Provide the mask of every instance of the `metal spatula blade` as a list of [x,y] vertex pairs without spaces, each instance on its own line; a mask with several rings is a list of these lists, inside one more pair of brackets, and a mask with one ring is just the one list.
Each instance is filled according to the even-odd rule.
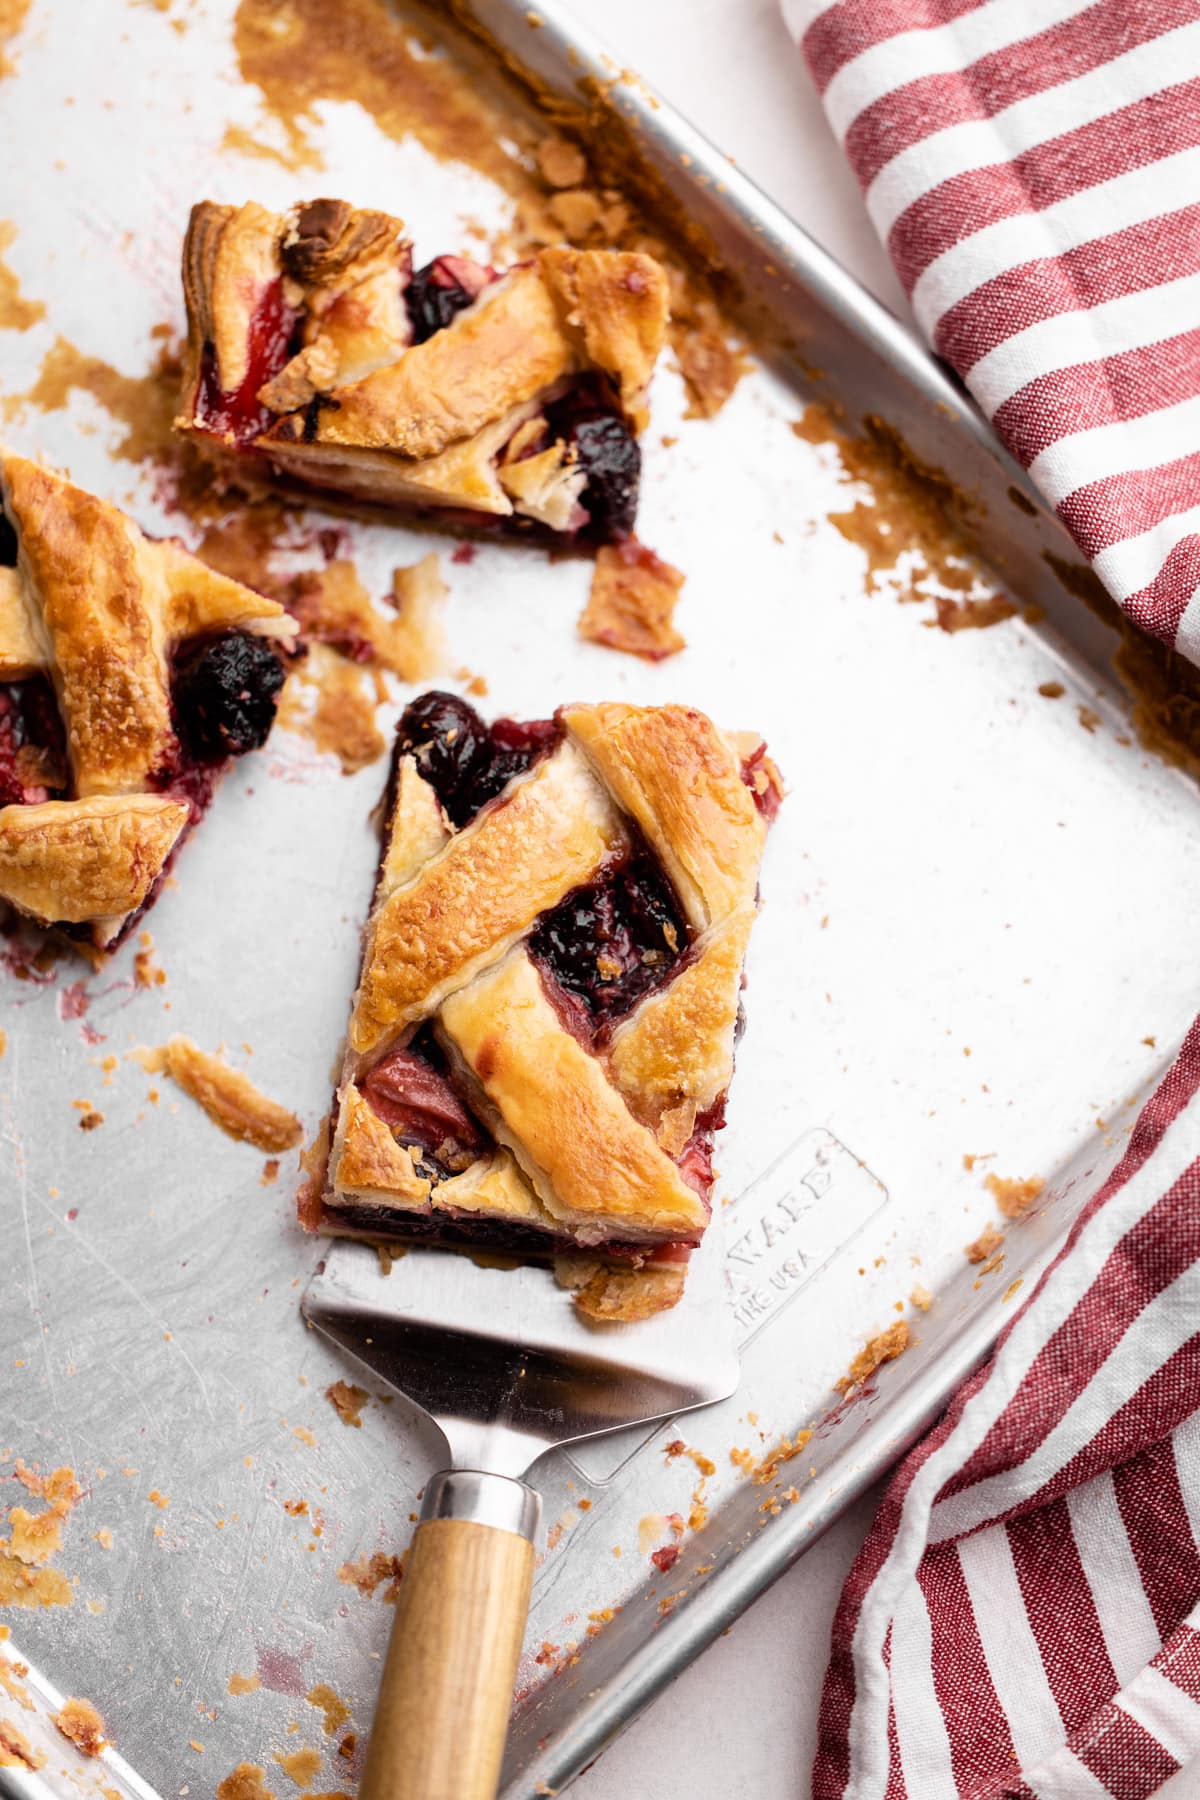
[[359,1362],[423,1410],[446,1437],[447,1467],[427,1483],[420,1520],[406,1564],[359,1800],[494,1800],[528,1602],[541,1498],[521,1477],[546,1450],[601,1433],[653,1421],[727,1398],[738,1385],[738,1362],[713,1245],[694,1256],[684,1297],[674,1309],[637,1324],[592,1325],[543,1267],[495,1267],[488,1259],[424,1248],[402,1255],[386,1275],[374,1250],[346,1241],[332,1246],[301,1302],[306,1318]]

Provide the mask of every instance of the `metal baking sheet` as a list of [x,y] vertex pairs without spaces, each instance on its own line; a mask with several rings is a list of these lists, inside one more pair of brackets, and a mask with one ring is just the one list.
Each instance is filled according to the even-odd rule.
[[[681,122],[544,5],[475,0],[479,22],[548,91],[570,100],[595,73],[640,150],[791,342],[749,373],[716,421],[691,419],[670,360],[655,380],[640,535],[689,574],[679,618],[690,648],[666,664],[646,666],[577,641],[587,566],[504,545],[452,565],[447,539],[356,523],[352,553],[372,593],[429,548],[442,554],[453,661],[487,674],[489,708],[539,716],[563,698],[685,699],[767,736],[791,789],[768,850],[729,1125],[720,1143],[719,1255],[744,1348],[743,1389],[682,1434],[715,1465],[704,1485],[709,1517],[665,1576],[649,1561],[700,1478],[670,1426],[549,1458],[540,1471],[548,1521],[503,1788],[509,1800],[561,1787],[899,1453],[976,1359],[1121,1149],[1130,1116],[1198,1007],[1166,948],[1189,928],[1200,865],[1200,815],[1193,786],[1136,747],[1106,669],[1100,627],[1058,592],[1040,552],[1064,549],[1055,523],[1007,498],[1021,483],[960,394],[897,325]],[[131,943],[101,975],[61,962],[41,981],[2,977],[0,1180],[5,1230],[3,1466],[71,1464],[85,1487],[56,1562],[74,1583],[72,1606],[5,1615],[41,1710],[0,1709],[51,1750],[40,1777],[0,1775],[4,1793],[206,1794],[236,1763],[319,1750],[318,1789],[349,1789],[356,1772],[305,1697],[319,1683],[347,1699],[362,1746],[391,1610],[338,1578],[344,1564],[402,1548],[436,1449],[400,1403],[373,1396],[356,1431],[322,1397],[347,1367],[300,1322],[297,1299],[321,1250],[294,1225],[295,1157],[264,1187],[261,1155],[232,1142],[128,1054],[180,1030],[235,1061],[315,1128],[327,1105],[377,849],[371,816],[384,765],[347,779],[304,740],[282,736],[232,774],[148,922],[164,985],[136,986]],[[430,254],[506,218],[507,199],[482,176],[389,136],[352,100],[321,101],[310,124],[321,167],[298,172],[230,145],[284,140],[237,69],[233,0],[193,7],[35,0],[0,93],[11,267],[44,316],[0,335],[0,397],[10,444],[46,455],[159,531],[189,532],[149,470],[119,454],[124,429],[88,390],[25,402],[58,338],[130,377],[148,368],[154,326],[181,324],[177,252],[190,201],[335,193],[398,211]],[[864,594],[864,554],[828,522],[848,497],[837,453],[790,430],[813,365],[852,417],[879,412],[973,496],[976,533],[1022,600],[1041,600],[1051,616],[948,637],[887,589]],[[983,1173],[1045,1178],[1045,1200],[1009,1238],[1004,1267],[983,1276],[961,1253],[994,1211]],[[55,1689],[98,1704],[118,1748],[88,1772],[44,1724]],[[848,1406],[832,1390],[856,1350],[903,1313],[916,1341]],[[805,1424],[818,1431],[771,1483],[745,1467]],[[104,1114],[102,1127],[81,1133],[77,1100]],[[916,1282],[936,1296],[927,1314],[908,1303]],[[232,1674],[260,1677],[253,1692],[230,1694]]]

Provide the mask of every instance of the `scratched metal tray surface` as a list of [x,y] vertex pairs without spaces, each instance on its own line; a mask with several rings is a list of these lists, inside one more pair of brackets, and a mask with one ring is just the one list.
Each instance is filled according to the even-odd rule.
[[[719,1147],[721,1207],[711,1243],[742,1341],[744,1381],[733,1401],[687,1421],[684,1435],[715,1467],[704,1483],[708,1518],[664,1575],[647,1553],[673,1541],[666,1514],[691,1514],[698,1466],[666,1451],[678,1427],[596,1443],[542,1465],[547,1525],[504,1780],[508,1800],[560,1788],[899,1454],[985,1347],[1121,1149],[1131,1109],[1164,1066],[1198,1003],[1167,950],[1191,924],[1200,869],[1200,812],[1194,787],[1132,744],[1096,622],[1052,581],[1042,552],[1067,553],[1054,522],[1009,497],[1021,484],[960,394],[912,340],[690,129],[545,5],[475,0],[476,21],[547,96],[571,102],[595,74],[631,143],[776,327],[772,367],[754,366],[716,421],[690,419],[672,366],[655,378],[641,535],[689,575],[680,617],[690,648],[665,665],[638,665],[575,638],[588,568],[508,545],[451,565],[447,540],[355,523],[352,554],[373,593],[429,547],[442,551],[453,659],[487,675],[490,707],[538,717],[564,697],[684,698],[768,737],[791,789],[768,850],[729,1125]],[[377,848],[371,817],[384,767],[346,778],[303,739],[281,735],[232,775],[149,921],[165,985],[135,986],[130,945],[99,976],[61,962],[41,982],[0,975],[7,1052],[0,1064],[4,1500],[21,1500],[14,1464],[72,1465],[84,1489],[55,1562],[72,1581],[73,1605],[5,1614],[37,1708],[18,1722],[50,1755],[38,1776],[0,1771],[3,1793],[206,1794],[241,1759],[264,1764],[306,1745],[321,1753],[316,1788],[352,1788],[357,1760],[336,1754],[347,1729],[364,1737],[391,1610],[338,1578],[344,1564],[402,1548],[436,1448],[399,1402],[373,1395],[359,1430],[346,1427],[322,1396],[347,1369],[298,1317],[299,1293],[321,1250],[294,1226],[295,1157],[265,1186],[261,1162],[127,1055],[178,1030],[226,1052],[315,1129],[328,1101]],[[486,178],[384,134],[365,106],[322,100],[307,126],[316,157],[301,171],[236,146],[284,139],[237,68],[233,0],[189,8],[35,0],[0,93],[10,264],[41,316],[0,336],[0,382],[10,443],[46,455],[159,530],[187,533],[92,392],[26,400],[58,338],[130,377],[147,368],[153,327],[180,323],[176,252],[191,200],[339,193],[401,213],[426,254],[505,219],[506,199]],[[877,412],[969,493],[977,545],[1046,616],[948,637],[888,589],[864,593],[864,553],[828,522],[849,500],[836,452],[791,432],[812,371],[852,419]],[[1004,1266],[982,1277],[961,1250],[994,1211],[981,1174],[1044,1177],[1043,1200],[1009,1238]],[[45,1720],[64,1691],[97,1703],[118,1747],[93,1766],[72,1760]],[[903,1313],[914,1343],[847,1405],[832,1391],[857,1349]],[[814,1439],[765,1483],[745,1468],[806,1424]],[[331,1737],[305,1695],[324,1682],[349,1704],[352,1720]],[[935,1296],[927,1313],[908,1302],[917,1282]],[[105,1116],[81,1133],[79,1101]]]

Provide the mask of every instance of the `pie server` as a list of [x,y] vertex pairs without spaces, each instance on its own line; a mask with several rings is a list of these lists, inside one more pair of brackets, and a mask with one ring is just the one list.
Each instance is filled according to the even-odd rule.
[[546,1450],[622,1428],[645,1424],[729,1397],[739,1382],[738,1362],[714,1243],[694,1256],[684,1297],[674,1309],[636,1324],[591,1325],[545,1268],[426,1248],[408,1251],[385,1273],[370,1246],[345,1240],[332,1245],[305,1293],[301,1307],[309,1322],[420,1409],[438,1426],[446,1447],[446,1464],[428,1482],[401,1586],[358,1800],[494,1800],[528,1608],[542,1500],[527,1474]]

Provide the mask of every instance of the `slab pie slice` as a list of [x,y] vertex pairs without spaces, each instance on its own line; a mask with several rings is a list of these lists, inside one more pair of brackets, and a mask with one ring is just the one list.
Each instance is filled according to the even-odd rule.
[[522,1255],[570,1257],[585,1309],[605,1318],[638,1318],[679,1298],[687,1259],[710,1218],[713,1134],[722,1127],[739,1026],[743,963],[756,910],[760,857],[782,790],[760,738],[726,736],[703,714],[686,706],[574,705],[535,725],[501,719],[489,728],[462,699],[435,691],[408,706],[398,732],[383,853],[351,1018],[323,1191],[301,1201],[302,1222],[321,1232],[463,1244]]
[[506,271],[447,254],[417,269],[400,219],[321,198],[278,215],[253,202],[238,207],[205,201],[193,207],[183,255],[188,342],[177,428],[236,480],[314,489],[465,527],[534,533],[557,541],[622,539],[634,529],[641,461],[637,439],[647,420],[646,393],[668,324],[668,279],[657,261],[642,253],[550,248]]
[[104,952],[115,947],[152,900],[184,835],[202,814],[229,759],[261,745],[269,730],[284,672],[277,651],[293,642],[298,627],[278,604],[212,570],[172,541],[151,541],[119,510],[24,457],[0,451],[0,902]]

